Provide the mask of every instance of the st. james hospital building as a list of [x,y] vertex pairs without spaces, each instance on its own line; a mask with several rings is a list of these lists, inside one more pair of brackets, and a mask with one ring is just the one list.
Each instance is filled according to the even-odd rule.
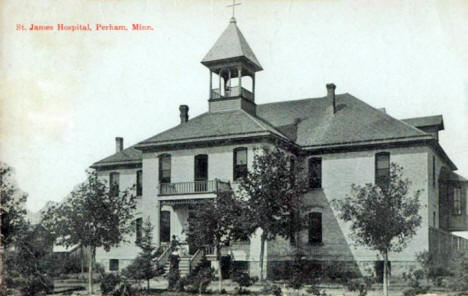
[[[394,118],[382,109],[377,109],[348,93],[335,93],[335,85],[327,83],[324,97],[259,104],[255,95],[256,75],[263,68],[233,19],[200,63],[210,71],[206,86],[210,88],[207,112],[189,119],[189,107],[185,105],[174,111],[174,116],[180,116],[180,124],[140,142],[132,147],[124,148],[122,138],[116,138],[116,152],[90,166],[112,186],[123,189],[136,184],[138,203],[136,240],[140,235],[142,222],[149,218],[154,227],[154,241],[159,246],[166,246],[174,234],[183,245],[188,216],[193,204],[206,199],[215,199],[220,191],[229,186],[235,187],[236,182],[252,165],[255,148],[269,146],[278,141],[286,143],[305,159],[304,166],[309,173],[310,187],[304,198],[309,206],[306,213],[310,226],[300,234],[302,248],[311,264],[352,263],[364,270],[379,265],[374,262],[381,260],[375,251],[353,246],[348,225],[339,220],[330,205],[331,200],[345,198],[353,184],[372,183],[389,173],[390,162],[394,162],[404,167],[404,175],[413,182],[410,191],[423,190],[420,196],[422,223],[415,236],[401,253],[389,254],[393,274],[416,262],[416,254],[426,250],[441,258],[445,258],[455,251],[468,248],[468,242],[450,232],[468,230],[467,188],[468,181],[455,173],[456,167],[439,143],[437,134],[445,128],[442,115],[403,119]],[[260,246],[259,231],[247,241],[235,242],[221,252],[230,256],[232,264],[248,270],[252,276],[258,274]],[[265,269],[269,278],[292,259],[292,247],[288,241],[279,238],[266,244]],[[109,251],[97,250],[97,260],[108,270],[122,270],[138,253],[140,248],[133,242]],[[202,250],[192,250],[181,257],[181,269],[188,269],[197,264]],[[166,251],[159,260],[168,260]],[[211,258],[209,247],[204,252]]]

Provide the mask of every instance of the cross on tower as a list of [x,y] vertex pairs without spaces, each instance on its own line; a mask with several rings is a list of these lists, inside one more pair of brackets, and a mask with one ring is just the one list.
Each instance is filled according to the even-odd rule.
[[232,7],[232,16],[234,19],[235,15],[235,6],[241,5],[241,3],[236,3],[236,0],[232,0],[233,3],[231,5],[227,5],[227,7]]

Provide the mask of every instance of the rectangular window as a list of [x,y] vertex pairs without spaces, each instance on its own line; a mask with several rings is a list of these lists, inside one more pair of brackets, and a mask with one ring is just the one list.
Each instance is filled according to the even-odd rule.
[[436,185],[436,160],[434,155],[432,158],[432,182],[434,189]]
[[142,196],[142,188],[143,184],[142,183],[142,170],[138,170],[136,176],[136,192],[137,196]]
[[322,214],[320,213],[314,212],[309,214],[308,213],[308,218],[309,230],[308,228],[309,234],[309,244],[318,244],[322,243]]
[[309,187],[312,188],[321,188],[322,186],[322,159],[320,158],[310,158],[309,161]]
[[170,183],[171,181],[171,156],[166,154],[165,155],[161,155],[159,158],[159,182],[162,183]]
[[459,188],[455,187],[453,191],[453,214],[456,215],[461,215],[462,213],[462,207],[461,192],[461,188]]
[[135,227],[136,233],[136,241],[135,239],[136,244],[139,244],[141,242],[142,236],[142,228],[143,220],[142,218],[138,218],[135,220],[135,224],[136,228]]
[[160,214],[160,241],[163,242],[170,242],[170,212],[168,211],[161,211]]
[[110,259],[109,262],[109,270],[112,271],[119,271],[119,260],[117,259]]
[[385,188],[388,186],[390,178],[390,153],[386,152],[380,152],[382,153],[377,153],[375,156],[375,184],[381,187]]
[[110,192],[111,196],[118,196],[119,192],[119,173],[117,172],[111,172],[109,178],[109,182]]
[[247,148],[243,147],[239,148],[234,149],[234,172],[233,176],[234,180],[238,180],[238,179],[246,176],[247,174]]

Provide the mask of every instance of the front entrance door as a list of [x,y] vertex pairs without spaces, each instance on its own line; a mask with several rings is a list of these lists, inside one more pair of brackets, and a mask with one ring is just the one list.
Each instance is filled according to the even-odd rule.
[[161,211],[160,214],[160,242],[165,243],[169,243],[171,238],[170,235],[170,227],[171,229],[170,220],[170,211]]

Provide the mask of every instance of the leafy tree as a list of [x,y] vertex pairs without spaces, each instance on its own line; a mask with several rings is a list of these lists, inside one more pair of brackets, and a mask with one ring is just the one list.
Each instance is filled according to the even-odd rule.
[[259,228],[262,230],[261,239],[260,262],[260,280],[263,281],[263,269],[265,242],[274,239],[279,236],[295,241],[295,236],[304,226],[304,220],[299,211],[305,207],[303,201],[302,196],[306,190],[307,186],[299,161],[292,161],[293,157],[280,147],[276,146],[273,150],[264,149],[255,154],[252,169],[245,177],[240,180],[237,194],[239,198],[245,202],[246,206],[246,215],[250,224],[249,229],[254,231]]
[[[24,216],[26,215],[26,210],[24,206],[27,199],[27,194],[21,191],[18,187],[15,180],[13,168],[12,168],[5,163],[0,161],[0,212],[1,220],[0,218],[1,230],[0,235],[1,239],[0,244],[0,275],[5,274],[3,268],[6,256],[6,252],[11,244],[12,244],[24,228],[26,224]],[[3,285],[3,277],[0,276],[0,287]]]
[[149,293],[150,285],[150,280],[155,277],[164,273],[164,267],[159,265],[155,264],[154,260],[157,256],[156,252],[157,248],[153,245],[153,227],[149,219],[145,221],[145,222],[142,228],[143,234],[139,242],[139,246],[142,251],[135,259],[126,269],[123,273],[128,277],[132,279],[139,280],[146,280],[147,284],[147,290]]
[[219,286],[219,292],[222,288],[221,259],[221,248],[226,245],[232,240],[246,238],[251,231],[249,228],[248,220],[245,214],[242,203],[234,198],[232,191],[226,191],[220,193],[217,198],[212,201],[205,201],[194,205],[188,220],[189,227],[187,233],[187,240],[192,247],[199,248],[203,248],[210,244],[215,247],[217,260],[219,264],[218,270]]
[[7,249],[9,245],[14,239],[16,235],[25,223],[24,217],[26,214],[25,204],[27,199],[27,194],[21,191],[17,186],[16,181],[14,178],[14,172],[12,168],[5,163],[0,162],[0,186],[1,206],[0,210],[1,216],[1,243],[4,248]]
[[101,247],[108,251],[112,247],[118,246],[133,229],[131,222],[133,219],[133,214],[136,204],[133,188],[122,191],[117,193],[109,188],[103,180],[99,179],[96,171],[87,171],[87,180],[76,188],[66,200],[57,206],[52,206],[44,213],[43,220],[44,225],[58,238],[57,244],[68,247],[79,243],[84,248],[89,248],[91,252],[91,257],[88,261],[88,278],[89,292],[93,294],[93,287],[92,282],[96,248]]
[[32,226],[26,223],[21,228],[15,240],[15,247],[7,261],[8,276],[6,279],[8,287],[13,287],[19,289],[23,295],[32,296],[42,292],[50,292],[53,288],[53,284],[51,274],[52,270],[50,264],[52,256],[53,237],[40,225],[36,225]]
[[409,191],[411,183],[408,179],[403,179],[403,168],[395,163],[391,163],[389,178],[379,185],[369,184],[363,186],[352,184],[351,194],[343,200],[334,200],[333,204],[338,213],[338,217],[344,221],[351,223],[351,231],[354,241],[359,245],[366,246],[379,252],[384,260],[384,279],[383,283],[384,295],[388,295],[388,252],[400,252],[415,234],[417,229],[421,223],[421,217],[419,214],[420,205],[419,201],[420,189],[410,195]]

